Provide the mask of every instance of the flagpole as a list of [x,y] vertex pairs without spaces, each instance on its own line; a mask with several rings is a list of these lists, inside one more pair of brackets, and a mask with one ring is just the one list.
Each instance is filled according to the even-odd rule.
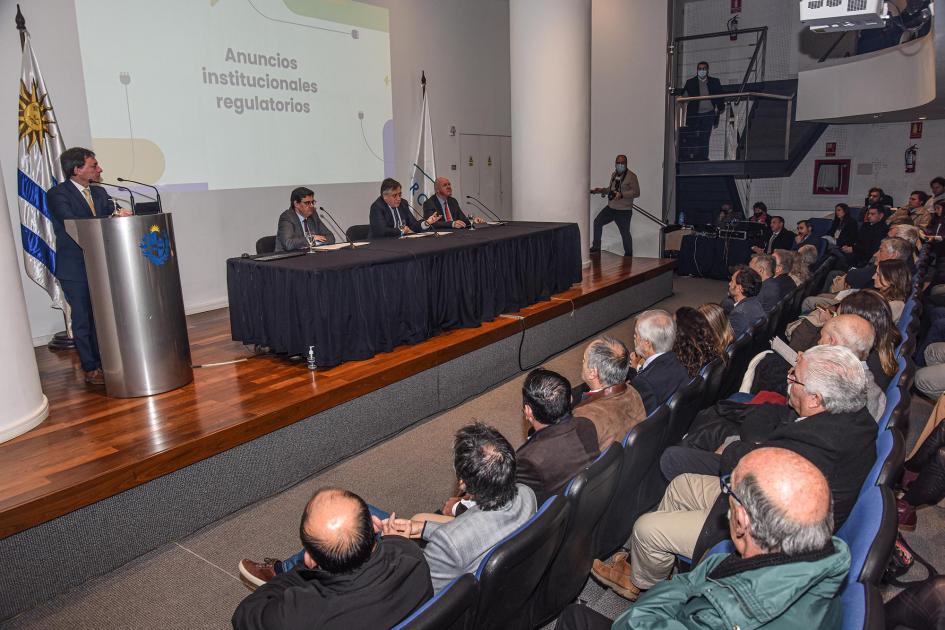
[[16,27],[19,32],[20,39],[21,43],[21,53],[25,47],[26,27],[25,17],[23,15],[21,11],[19,3],[17,5],[17,11],[16,15],[15,20]]
[[[66,350],[75,348],[75,344],[72,332],[71,322],[64,309],[62,315],[64,319],[65,330],[55,333],[46,346],[51,350]],[[21,52],[25,51],[25,45],[27,32],[25,17],[22,12],[19,3],[17,3],[17,10],[15,18],[15,22],[16,28],[19,32],[21,47]]]

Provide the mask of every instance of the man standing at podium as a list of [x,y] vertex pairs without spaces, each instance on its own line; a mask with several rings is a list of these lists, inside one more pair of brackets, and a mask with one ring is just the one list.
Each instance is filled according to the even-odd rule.
[[129,216],[131,212],[117,207],[103,187],[91,185],[101,181],[102,170],[91,150],[75,146],[63,152],[59,158],[64,173],[69,179],[49,190],[46,197],[47,206],[51,214],[56,240],[56,254],[54,274],[59,281],[71,309],[72,330],[76,348],[79,355],[86,382],[93,385],[104,385],[104,379],[92,312],[91,302],[82,249],[66,232],[64,219],[103,218],[116,213],[121,216]]

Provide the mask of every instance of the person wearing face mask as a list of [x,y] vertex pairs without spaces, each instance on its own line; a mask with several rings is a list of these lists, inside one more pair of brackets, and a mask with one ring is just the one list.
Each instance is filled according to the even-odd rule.
[[596,216],[593,223],[593,242],[590,249],[591,253],[599,252],[601,248],[601,239],[603,227],[612,222],[616,223],[623,243],[624,256],[631,257],[633,253],[632,237],[630,233],[630,224],[632,216],[633,200],[641,195],[637,175],[627,168],[627,155],[619,154],[615,160],[615,169],[611,176],[609,186],[605,188],[597,188],[591,189],[590,194],[608,195],[609,202]]
[[[686,144],[688,148],[682,155],[691,161],[708,160],[710,138],[713,128],[718,126],[719,118],[725,103],[722,99],[707,99],[698,101],[691,101],[687,103],[685,134],[688,138]],[[697,75],[687,80],[683,89],[683,96],[693,97],[714,95],[723,93],[723,88],[719,79],[709,76],[709,66],[707,62],[702,61],[697,64]]]

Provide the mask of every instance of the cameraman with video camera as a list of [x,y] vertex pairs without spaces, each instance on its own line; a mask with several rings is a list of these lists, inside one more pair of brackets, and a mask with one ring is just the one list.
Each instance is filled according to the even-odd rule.
[[633,246],[630,231],[630,223],[632,215],[633,200],[640,195],[639,183],[636,175],[627,168],[627,156],[622,154],[615,158],[615,169],[611,176],[609,186],[605,188],[595,188],[590,190],[590,194],[599,194],[608,198],[608,205],[603,208],[594,219],[593,226],[593,241],[589,252],[594,253],[600,251],[602,230],[604,226],[611,222],[615,222],[621,235],[624,251],[624,256],[629,257],[633,256]]

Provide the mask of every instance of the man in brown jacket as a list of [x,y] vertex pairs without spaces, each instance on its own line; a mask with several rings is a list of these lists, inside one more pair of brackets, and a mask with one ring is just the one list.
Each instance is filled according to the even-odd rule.
[[575,417],[585,417],[592,421],[597,429],[599,450],[603,453],[612,442],[621,442],[628,431],[647,416],[640,393],[626,382],[629,366],[629,351],[623,343],[609,336],[603,336],[591,342],[585,351],[582,369],[582,378],[590,390],[574,405],[572,412]]

